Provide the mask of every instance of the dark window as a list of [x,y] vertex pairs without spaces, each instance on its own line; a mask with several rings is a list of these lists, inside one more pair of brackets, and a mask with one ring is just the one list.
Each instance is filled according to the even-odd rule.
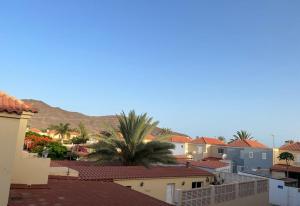
[[192,182],[192,189],[197,188],[201,188],[202,186],[202,182]]
[[223,154],[224,153],[224,149],[223,148],[219,148],[218,151],[219,154]]

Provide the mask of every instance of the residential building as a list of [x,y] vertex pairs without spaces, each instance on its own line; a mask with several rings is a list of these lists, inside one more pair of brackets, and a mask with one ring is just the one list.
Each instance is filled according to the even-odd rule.
[[35,157],[23,150],[24,141],[26,128],[27,128],[27,122],[36,111],[35,109],[21,101],[3,92],[0,92],[0,138],[3,144],[0,144],[0,180],[1,184],[0,191],[0,206],[6,206],[7,204],[10,184],[23,184],[27,185],[38,184],[47,184],[49,171],[50,159]]
[[173,155],[186,155],[188,152],[189,144],[192,140],[192,138],[185,136],[174,135],[167,140],[175,145],[175,147],[172,151]]
[[[288,143],[280,147],[276,152],[275,165],[271,168],[272,170],[272,175],[275,177],[286,177],[296,179],[298,182],[298,186],[300,189],[300,142],[288,142]],[[283,152],[288,152],[294,155],[294,161],[290,161],[290,166],[287,167],[286,162],[285,160],[279,160],[278,156]]]
[[216,138],[204,137],[199,137],[190,141],[188,148],[188,153],[192,155],[194,160],[201,160],[208,157],[217,157],[222,158],[223,153],[223,149],[219,146],[225,146],[226,144],[222,141]]
[[233,171],[234,172],[246,170],[250,170],[260,168],[271,168],[273,164],[273,149],[266,146],[259,142],[255,140],[236,140],[223,147],[226,158],[232,161],[232,165]]
[[210,186],[214,179],[214,175],[211,173],[200,169],[182,166],[183,167],[173,166],[151,166],[149,169],[142,166],[105,166],[89,165],[89,163],[62,161],[57,161],[52,164],[53,167],[67,167],[79,172],[79,177],[81,180],[92,181],[99,181],[112,182],[132,189],[168,203],[173,203],[175,190],[180,189],[190,189]]

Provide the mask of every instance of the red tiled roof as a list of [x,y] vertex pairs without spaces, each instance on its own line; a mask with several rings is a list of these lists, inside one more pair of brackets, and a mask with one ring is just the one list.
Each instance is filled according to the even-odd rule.
[[204,160],[202,161],[217,161],[222,160],[222,158],[216,157],[207,157],[202,159]]
[[84,180],[96,180],[111,181],[115,179],[126,179],[149,178],[159,178],[176,177],[199,176],[211,176],[214,175],[206,171],[193,168],[179,167],[165,166],[167,167],[159,166],[155,166],[148,168],[141,166],[108,166],[82,165],[81,166],[79,162],[77,166],[75,161],[72,165],[66,161],[56,161],[56,164],[69,167],[79,172],[80,178]]
[[187,143],[191,142],[192,139],[190,137],[184,136],[173,136],[169,138],[170,143],[171,142],[178,143]]
[[299,151],[300,153],[300,142],[294,142],[296,143],[286,144],[284,145],[279,148],[281,150],[297,151]]
[[30,132],[41,133],[41,130],[40,130],[36,128],[31,128],[28,130],[32,131]]
[[190,158],[186,155],[172,155],[176,158],[174,159],[192,159]]
[[268,148],[268,147],[261,143],[255,140],[236,140],[228,144],[228,146],[233,147],[244,147],[259,148]]
[[[215,160],[213,161],[189,161],[191,166],[198,167],[202,167],[211,169],[215,169],[225,167],[229,165],[228,163],[223,162]],[[178,162],[182,164],[186,164],[187,161],[179,160]]]
[[37,188],[10,189],[10,198],[8,206],[29,206],[33,205],[62,206],[142,206],[166,206],[170,205],[166,203],[146,195],[114,183],[90,181],[68,180],[58,180],[50,179],[47,188],[43,187]]
[[5,93],[0,91],[0,112],[15,113],[20,115],[23,112],[28,112],[37,113],[37,110],[28,105],[22,101],[17,99],[14,97],[10,96]]
[[226,144],[222,141],[216,138],[204,137],[199,137],[201,138],[197,138],[191,141],[192,143],[197,144],[204,144],[219,145],[224,145]]
[[[283,172],[287,170],[287,168],[285,164],[276,164],[272,166],[271,170],[274,171],[281,171]],[[294,166],[289,166],[288,169],[289,172],[293,172],[300,173],[300,167]]]
[[150,134],[146,136],[145,139],[146,140],[148,140],[153,141],[156,137],[151,134]]

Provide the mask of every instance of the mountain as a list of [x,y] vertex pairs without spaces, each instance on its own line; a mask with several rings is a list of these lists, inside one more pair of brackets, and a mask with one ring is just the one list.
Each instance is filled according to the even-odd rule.
[[[33,115],[33,116],[29,121],[29,126],[32,128],[45,129],[52,125],[62,123],[70,123],[71,127],[73,128],[77,127],[80,122],[84,124],[89,131],[91,133],[95,134],[99,134],[100,131],[107,130],[107,128],[114,127],[114,128],[118,125],[118,121],[116,115],[102,116],[90,116],[77,112],[73,112],[64,110],[58,107],[53,107],[49,105],[42,101],[30,99],[24,99],[23,101],[28,104],[33,105],[33,107],[38,109],[38,113]],[[156,128],[153,132],[154,135],[159,133],[160,128]],[[179,133],[175,132],[173,134],[184,135]]]

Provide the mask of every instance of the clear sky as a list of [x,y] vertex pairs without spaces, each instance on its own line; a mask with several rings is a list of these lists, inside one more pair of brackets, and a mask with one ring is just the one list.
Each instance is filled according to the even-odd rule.
[[139,113],[146,112],[160,122],[160,126],[165,127],[194,136],[223,136],[230,138],[235,131],[241,129],[247,130],[259,140],[271,146],[271,133],[277,137],[276,146],[280,145],[284,139],[292,139],[300,136],[300,5],[299,1],[260,0],[254,1],[155,0],[115,0],[101,1],[57,0],[51,1],[30,0],[26,1],[1,1],[0,6],[0,89],[20,98],[32,98],[42,100],[53,106],[92,115],[107,115],[135,109]]

